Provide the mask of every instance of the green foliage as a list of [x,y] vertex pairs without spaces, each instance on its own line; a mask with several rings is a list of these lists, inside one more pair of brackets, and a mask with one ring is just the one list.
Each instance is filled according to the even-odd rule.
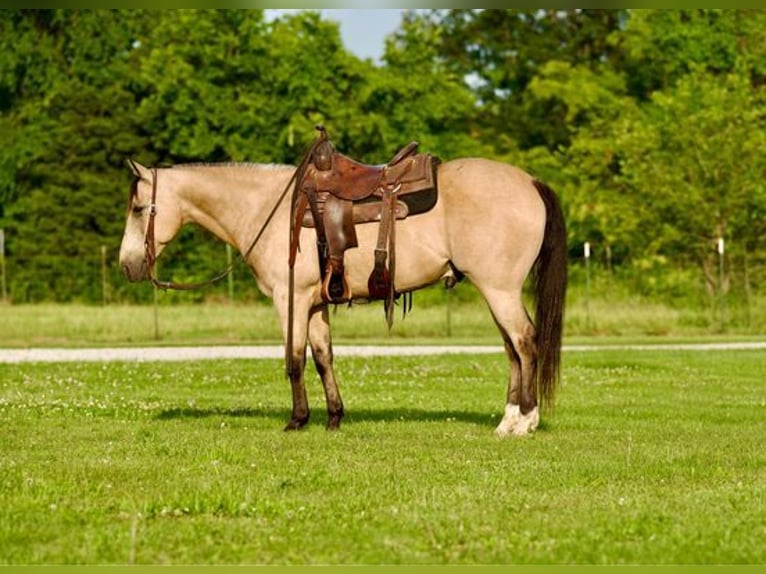
[[[764,176],[766,165],[763,154],[765,118],[763,112],[764,95],[760,57],[764,38],[763,27],[753,26],[741,11],[643,11],[632,12],[623,29],[610,35],[610,43],[622,47],[624,58],[620,67],[608,61],[594,71],[550,60],[529,86],[535,97],[557,99],[564,107],[571,135],[571,145],[558,151],[563,162],[562,191],[569,224],[570,245],[582,253],[581,246],[586,240],[609,259],[609,264],[630,265],[639,270],[654,260],[664,260],[677,268],[698,268],[700,282],[715,299],[732,290],[732,281],[740,282],[736,290],[748,292],[765,281],[761,270],[764,252],[755,245],[763,245]],[[718,238],[724,238],[727,246],[722,263],[716,250]],[[763,24],[763,13],[748,14]]]
[[625,54],[626,77],[634,95],[640,98],[647,98],[656,91],[670,88],[684,76],[700,67],[713,76],[729,72],[741,63],[744,56],[756,84],[762,83],[766,69],[764,63],[766,14],[763,10],[747,9],[732,10],[710,9],[681,10],[632,10],[624,31],[611,37],[611,42]]
[[500,351],[492,355],[383,358],[344,358],[337,365],[348,413],[340,432],[327,434],[319,382],[308,380],[314,418],[304,432],[283,433],[290,401],[281,361],[210,361],[0,365],[0,411],[5,427],[0,447],[0,562],[7,564],[706,564],[762,564],[766,559],[764,524],[763,380],[766,373],[761,351],[610,351],[566,354],[557,410],[531,438],[499,441],[492,432],[502,413],[508,365]]
[[99,292],[91,286],[83,261],[98,255],[101,244],[115,250],[119,245],[125,201],[120,185],[124,172],[123,161],[131,149],[141,145],[130,114],[134,99],[126,84],[118,79],[130,77],[128,53],[138,18],[119,11],[2,11],[3,41],[18,40],[19,44],[4,51],[3,68],[11,72],[5,83],[12,103],[1,119],[14,137],[14,146],[3,146],[3,173],[9,178],[0,183],[4,197],[2,213],[9,254],[16,260],[9,293],[13,299],[29,300],[82,298],[90,301]]
[[[752,93],[748,77],[735,73],[714,77],[698,71],[684,76],[671,91],[657,93],[645,108],[639,124],[634,124],[618,142],[624,158],[621,178],[633,194],[638,195],[642,189],[654,189],[652,202],[634,202],[641,214],[642,225],[637,229],[644,242],[637,235],[635,243],[647,255],[662,252],[700,263],[714,291],[725,290],[726,277],[716,278],[717,255],[715,250],[717,238],[725,238],[735,255],[764,240],[763,212],[765,161],[763,153],[766,137],[763,130],[752,128],[766,123],[762,94]],[[656,221],[664,221],[659,234],[654,230]],[[679,170],[678,157],[690,158]]]
[[599,67],[602,62],[619,60],[619,54],[608,42],[609,35],[618,28],[626,13],[620,10],[545,10],[490,9],[486,10],[450,10],[438,23],[445,28],[443,54],[460,75],[471,77],[482,106],[483,124],[501,146],[506,138],[516,141],[524,149],[542,145],[552,148],[568,144],[570,127],[565,112],[556,99],[531,97],[527,89],[545,64],[554,59],[574,66]]
[[[106,275],[111,301],[149,301],[152,290],[122,282],[116,263],[130,174],[123,162],[132,156],[146,164],[227,161],[296,163],[315,134],[314,124],[325,123],[339,149],[366,162],[384,162],[411,139],[439,157],[486,156],[520,165],[550,183],[561,196],[568,224],[570,255],[576,261],[586,240],[605,265],[633,274],[649,268],[685,278],[696,273],[698,286],[715,299],[732,292],[751,299],[766,282],[766,191],[764,91],[766,84],[766,12],[759,10],[461,10],[406,11],[400,27],[388,39],[382,65],[360,60],[344,49],[337,24],[307,10],[267,23],[261,10],[3,10],[0,19],[0,225],[5,231],[9,296],[12,301],[102,301],[101,277]],[[187,230],[161,260],[164,273],[179,280],[208,278],[226,265],[225,247],[201,230]],[[248,300],[260,298],[246,271],[235,275],[236,291]],[[226,297],[226,286],[199,293],[167,296],[187,301]],[[719,236],[727,241],[722,267],[714,246]],[[106,269],[100,269],[102,248],[107,251]],[[672,276],[657,284],[679,284]]]

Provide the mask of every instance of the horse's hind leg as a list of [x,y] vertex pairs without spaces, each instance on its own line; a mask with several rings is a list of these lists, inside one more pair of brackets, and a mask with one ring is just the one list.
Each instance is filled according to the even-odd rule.
[[539,413],[537,405],[536,373],[537,367],[537,351],[535,341],[535,329],[519,297],[512,297],[506,292],[497,292],[484,293],[492,313],[504,339],[505,347],[510,363],[510,374],[504,416],[495,432],[500,436],[514,435],[521,436],[531,433],[537,428],[539,421]]
[[309,320],[309,331],[308,335],[314,362],[324,388],[328,413],[327,430],[337,430],[344,415],[344,408],[335,377],[333,365],[333,354],[328,310],[326,306],[312,311]]

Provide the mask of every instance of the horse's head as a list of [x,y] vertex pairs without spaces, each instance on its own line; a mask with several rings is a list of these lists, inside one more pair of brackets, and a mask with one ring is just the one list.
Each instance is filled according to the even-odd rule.
[[[148,168],[132,160],[127,161],[135,177],[131,189],[125,228],[120,250],[119,259],[120,266],[128,280],[134,282],[148,279],[155,260],[178,232],[182,223],[180,209],[170,188],[170,177],[158,178],[158,170]],[[164,170],[160,173],[166,174],[168,170]]]

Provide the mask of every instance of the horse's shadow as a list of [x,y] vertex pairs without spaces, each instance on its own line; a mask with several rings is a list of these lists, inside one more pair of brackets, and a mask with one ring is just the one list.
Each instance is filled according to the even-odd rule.
[[214,417],[235,418],[282,418],[289,417],[290,412],[286,409],[266,408],[209,408],[187,407],[178,407],[162,410],[156,415],[154,419],[163,420],[201,419]]
[[[444,410],[409,408],[386,408],[382,409],[368,408],[360,408],[346,413],[341,426],[375,422],[460,422],[480,426],[492,426],[497,423],[489,413],[457,410]],[[285,422],[291,417],[288,409],[273,407],[214,408],[178,407],[163,410],[154,417],[158,420],[168,420],[201,419],[213,417],[236,418],[262,418]],[[309,424],[326,424],[328,416],[324,413],[313,416]]]

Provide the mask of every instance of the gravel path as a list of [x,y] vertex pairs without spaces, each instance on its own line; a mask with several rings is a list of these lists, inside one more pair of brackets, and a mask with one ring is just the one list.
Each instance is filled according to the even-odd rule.
[[[205,346],[201,347],[153,347],[69,349],[55,348],[0,349],[0,363],[114,361],[174,361],[220,359],[281,359],[284,355],[283,346]],[[410,356],[444,354],[491,354],[504,352],[501,346],[357,346],[339,345],[334,347],[336,356],[370,357],[375,356]],[[766,349],[766,342],[729,343],[617,345],[564,345],[564,352],[597,352],[628,350],[635,351],[674,350],[702,351],[715,350]]]

